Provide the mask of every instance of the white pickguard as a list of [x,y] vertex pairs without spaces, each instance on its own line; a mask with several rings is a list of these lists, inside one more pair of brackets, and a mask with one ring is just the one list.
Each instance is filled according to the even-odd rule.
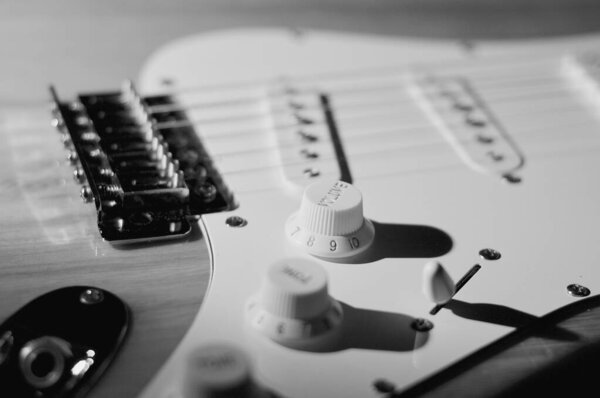
[[[176,88],[207,87],[203,90],[183,91],[179,101],[187,105],[252,96],[258,100],[243,106],[223,106],[218,110],[190,110],[192,121],[208,116],[268,112],[265,91],[283,78],[317,86],[326,92],[341,81],[346,89],[361,84],[361,76],[381,78],[398,86],[398,91],[383,97],[378,91],[363,97],[370,104],[381,100],[385,109],[366,116],[368,122],[352,120],[353,113],[369,112],[359,106],[340,111],[340,132],[356,187],[362,190],[365,216],[378,223],[437,228],[452,237],[452,249],[439,258],[455,281],[477,262],[483,269],[454,297],[472,308],[483,303],[540,317],[577,299],[567,294],[566,285],[580,283],[596,294],[600,289],[600,248],[598,237],[600,190],[600,139],[599,104],[588,100],[562,71],[564,56],[600,48],[600,36],[513,43],[479,43],[469,52],[460,43],[417,41],[313,32],[302,34],[280,30],[240,30],[184,39],[164,47],[151,58],[140,75],[139,88],[145,94],[164,91],[163,78],[173,79]],[[284,233],[285,221],[299,206],[303,186],[320,178],[337,177],[334,162],[320,162],[321,175],[310,179],[301,172],[312,162],[296,157],[303,146],[299,143],[279,152],[277,135],[290,133],[273,129],[267,117],[228,126],[246,132],[219,137],[223,125],[199,123],[198,129],[240,206],[234,212],[203,215],[201,225],[212,254],[213,272],[210,288],[193,326],[172,356],[144,391],[142,397],[178,397],[187,353],[198,345],[225,341],[239,346],[251,356],[257,381],[287,397],[377,397],[373,381],[386,378],[401,388],[413,384],[513,330],[513,326],[458,316],[446,308],[430,316],[432,305],[421,292],[421,274],[428,254],[401,256],[420,242],[398,240],[391,251],[402,257],[374,259],[360,265],[319,261],[328,272],[330,295],[350,306],[367,311],[377,327],[356,337],[357,346],[329,353],[309,353],[285,348],[246,330],[244,304],[257,290],[267,266],[286,256],[309,256],[291,245]],[[426,69],[435,74],[465,76],[524,156],[524,163],[516,173],[523,180],[518,184],[506,184],[498,175],[476,171],[461,159],[410,93],[406,78]],[[413,345],[390,339],[391,335],[402,339],[402,316],[429,318],[436,327]],[[503,254],[499,261],[483,261],[477,252],[490,246]],[[228,228],[224,220],[233,214],[248,219],[244,228]],[[388,325],[396,330],[380,330]]]

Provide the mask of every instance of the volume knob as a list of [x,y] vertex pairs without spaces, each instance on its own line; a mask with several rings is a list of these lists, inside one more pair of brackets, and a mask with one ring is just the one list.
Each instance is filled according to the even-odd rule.
[[189,353],[188,361],[183,374],[182,397],[187,398],[265,398],[269,395],[258,385],[253,380],[250,360],[244,351],[228,343],[217,343],[198,347]]
[[303,248],[309,253],[318,257],[331,258],[342,258],[355,255],[367,249],[373,241],[374,235],[374,227],[370,220],[363,217],[362,195],[359,190],[350,184],[342,181],[320,181],[309,186],[305,189],[299,211],[291,216],[286,223],[286,233],[293,242]]
[[300,349],[306,349],[313,348],[328,341],[339,328],[342,318],[342,312],[341,305],[328,295],[326,272],[320,265],[310,260],[299,258],[291,258],[274,263],[269,269],[263,280],[260,290],[256,296],[250,299],[247,305],[247,318],[251,327],[275,341],[283,345]]

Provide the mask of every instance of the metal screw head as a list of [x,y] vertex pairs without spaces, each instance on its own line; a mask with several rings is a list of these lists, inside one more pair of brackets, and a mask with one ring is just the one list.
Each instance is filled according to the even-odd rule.
[[136,212],[131,214],[130,214],[128,218],[127,219],[128,222],[136,226],[146,226],[151,224],[154,220],[152,213],[148,212]]
[[411,323],[411,327],[415,330],[421,332],[425,332],[429,331],[433,329],[434,325],[432,322],[424,318],[417,318]]
[[230,227],[238,228],[243,227],[247,225],[247,220],[241,217],[237,216],[231,216],[226,219],[226,225]]
[[512,184],[517,184],[521,182],[522,182],[522,178],[518,176],[511,174],[506,174],[502,176],[502,179],[506,182]]
[[576,297],[585,297],[590,295],[591,291],[587,287],[577,284],[571,284],[567,286],[567,290],[570,295]]
[[94,198],[93,195],[92,189],[88,186],[86,185],[81,188],[81,197],[84,202],[84,203],[88,203],[92,202]]
[[212,184],[210,183],[203,183],[195,188],[195,193],[199,196],[200,196],[203,201],[203,202],[207,203],[211,202],[216,199],[218,192],[217,188]]
[[73,174],[74,178],[77,183],[81,183],[85,182],[86,178],[83,168],[79,167],[77,167],[73,172]]
[[494,249],[488,248],[486,248],[479,251],[479,253],[480,257],[487,260],[497,260],[501,258],[501,253],[498,251]]
[[103,301],[104,299],[104,295],[102,291],[98,289],[92,288],[88,288],[81,293],[80,298],[80,302],[87,305],[97,304]]

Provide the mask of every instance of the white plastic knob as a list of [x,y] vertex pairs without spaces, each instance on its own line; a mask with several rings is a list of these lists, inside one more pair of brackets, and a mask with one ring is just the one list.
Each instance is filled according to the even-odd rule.
[[300,258],[290,258],[276,262],[268,269],[258,294],[250,299],[247,305],[247,318],[251,327],[275,341],[287,346],[298,348],[305,348],[324,341],[324,336],[332,335],[338,329],[342,319],[342,312],[341,305],[329,296],[327,286],[327,276],[322,266],[311,260]]
[[201,398],[254,397],[255,388],[251,378],[251,368],[249,360],[243,351],[229,344],[215,344],[200,347],[190,353],[184,376],[183,397],[188,398]]
[[291,216],[286,223],[286,232],[290,239],[309,253],[319,257],[331,258],[336,257],[340,258],[352,256],[362,252],[370,246],[373,241],[374,235],[373,223],[363,217],[363,208],[362,195],[359,190],[350,184],[342,181],[330,181],[324,180],[312,184],[305,189],[299,211]]
[[455,285],[450,276],[440,262],[432,261],[426,264],[423,270],[423,292],[429,300],[437,304],[444,304],[451,299],[455,292]]
[[310,319],[326,312],[331,305],[327,290],[327,277],[322,267],[311,261],[300,259],[289,259],[277,263],[269,269],[261,287],[259,299],[265,310],[274,315],[287,318],[302,319]]

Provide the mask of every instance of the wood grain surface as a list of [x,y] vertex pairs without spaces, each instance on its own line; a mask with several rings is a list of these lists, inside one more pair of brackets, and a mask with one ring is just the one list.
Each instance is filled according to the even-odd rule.
[[116,88],[124,78],[135,78],[145,59],[158,47],[176,38],[200,32],[244,26],[276,26],[294,28],[313,28],[382,34],[471,39],[542,36],[591,31],[600,28],[600,2],[585,0],[551,1],[401,0],[309,0],[227,0],[118,1],[35,0],[0,2],[0,114],[22,113],[22,128],[8,130],[0,126],[0,265],[0,320],[5,318],[34,297],[58,287],[79,284],[95,285],[112,291],[125,300],[133,309],[133,329],[122,352],[93,392],[92,397],[132,397],[148,382],[186,331],[200,305],[210,274],[209,254],[198,231],[184,241],[136,246],[125,249],[111,246],[99,238],[94,221],[94,207],[81,204],[58,138],[47,126],[50,114],[43,108],[48,101],[47,86],[52,82],[66,98],[78,92]]

